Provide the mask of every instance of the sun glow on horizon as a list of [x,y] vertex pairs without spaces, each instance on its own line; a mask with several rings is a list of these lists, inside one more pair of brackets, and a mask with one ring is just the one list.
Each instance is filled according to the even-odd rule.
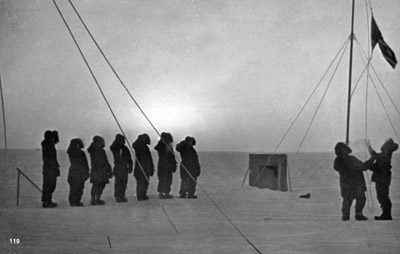
[[161,129],[168,131],[169,130],[181,130],[191,128],[196,122],[196,115],[198,114],[195,109],[191,108],[181,107],[166,107],[164,108],[155,108],[147,109],[146,112],[147,115],[154,125]]

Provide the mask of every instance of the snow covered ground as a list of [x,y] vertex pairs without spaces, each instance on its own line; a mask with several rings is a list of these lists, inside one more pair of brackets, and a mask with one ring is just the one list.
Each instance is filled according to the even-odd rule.
[[[19,167],[41,187],[40,152],[29,151],[29,155],[14,154],[12,165],[2,172],[0,203],[0,253],[258,253],[251,243],[262,253],[353,253],[391,253],[396,254],[400,253],[400,159],[397,153],[393,161],[393,179],[391,189],[394,220],[389,222],[374,221],[373,216],[381,213],[375,196],[374,185],[369,183],[367,206],[364,211],[369,220],[365,222],[354,221],[354,208],[349,222],[342,222],[340,210],[341,206],[337,175],[332,168],[333,155],[321,153],[289,155],[289,165],[291,173],[292,192],[280,192],[249,187],[247,182],[241,187],[242,180],[248,164],[248,153],[199,153],[203,171],[198,181],[209,196],[238,229],[227,220],[205,193],[198,189],[198,199],[193,200],[173,199],[159,202],[155,190],[157,179],[153,177],[149,191],[151,200],[139,203],[134,199],[135,183],[132,176],[128,184],[128,203],[122,204],[116,203],[113,198],[113,181],[107,186],[104,194],[105,206],[89,206],[90,183],[86,184],[83,200],[85,207],[69,207],[67,200],[69,186],[66,182],[68,163],[64,153],[58,152],[62,173],[53,199],[60,205],[54,209],[42,209],[40,201],[40,194],[26,179],[21,179],[20,205],[16,207],[16,173],[15,166]],[[176,196],[179,188],[179,174],[175,173],[172,193]],[[300,199],[299,195],[311,193],[311,199]],[[163,210],[164,208],[178,233],[174,229]],[[19,239],[19,244],[10,243],[10,239]]]

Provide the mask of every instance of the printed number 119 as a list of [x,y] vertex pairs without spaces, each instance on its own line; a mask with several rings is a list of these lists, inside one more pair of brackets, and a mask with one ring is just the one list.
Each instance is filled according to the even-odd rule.
[[9,239],[10,243],[11,244],[20,244],[20,239],[16,238],[11,238]]

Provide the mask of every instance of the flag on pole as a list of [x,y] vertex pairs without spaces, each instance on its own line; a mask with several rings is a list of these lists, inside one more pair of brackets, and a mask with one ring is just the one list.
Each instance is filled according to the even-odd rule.
[[379,42],[379,46],[383,55],[386,60],[392,67],[394,69],[397,63],[396,57],[394,53],[391,49],[386,43],[386,42],[382,40],[380,41]]
[[379,29],[373,16],[372,15],[371,26],[371,37],[372,51],[380,39],[383,39],[383,37],[380,30]]
[[372,48],[373,50],[377,43],[378,44],[384,57],[388,63],[393,67],[391,68],[395,68],[397,61],[395,54],[384,40],[381,32],[379,29],[373,16],[372,15],[371,26],[371,40]]

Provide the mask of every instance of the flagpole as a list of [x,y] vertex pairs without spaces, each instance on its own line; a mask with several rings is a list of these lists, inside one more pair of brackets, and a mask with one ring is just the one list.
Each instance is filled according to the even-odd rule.
[[352,70],[353,54],[353,50],[354,30],[354,14],[355,4],[355,0],[353,0],[352,3],[352,10],[351,25],[350,44],[350,48],[349,67],[349,73],[348,92],[348,96],[347,115],[346,134],[346,144],[349,144],[349,139],[350,119],[350,112],[351,98],[351,94],[352,74]]

